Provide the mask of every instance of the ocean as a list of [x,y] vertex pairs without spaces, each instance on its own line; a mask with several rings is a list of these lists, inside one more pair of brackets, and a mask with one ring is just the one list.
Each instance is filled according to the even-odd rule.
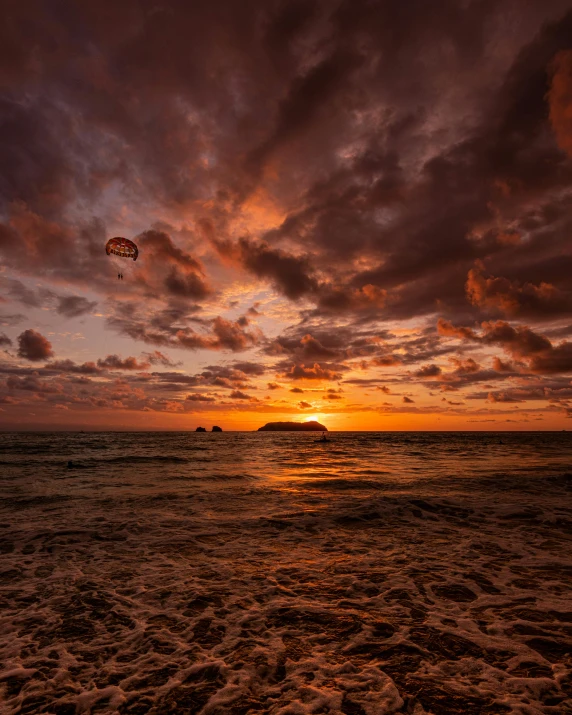
[[239,715],[328,713],[349,715],[483,713],[572,713],[572,432],[457,433],[329,432],[329,443],[320,444],[316,433],[189,433],[0,433],[0,714],[95,713]]

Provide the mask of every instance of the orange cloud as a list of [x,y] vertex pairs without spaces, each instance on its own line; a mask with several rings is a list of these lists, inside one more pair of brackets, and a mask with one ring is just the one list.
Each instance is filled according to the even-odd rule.
[[528,283],[520,285],[505,278],[484,275],[484,266],[479,261],[476,266],[469,271],[467,281],[465,286],[468,300],[475,306],[513,316],[525,313],[553,313],[557,311],[569,309],[571,303],[571,299],[551,284],[542,281],[539,285]]
[[549,117],[559,146],[572,157],[572,50],[566,50],[558,53],[554,59],[551,68],[553,72],[551,86],[548,95],[548,99],[550,110]]
[[282,376],[284,377],[294,379],[329,380],[336,380],[341,379],[342,375],[334,370],[322,366],[318,363],[314,363],[313,366],[306,367],[304,364],[294,365]]

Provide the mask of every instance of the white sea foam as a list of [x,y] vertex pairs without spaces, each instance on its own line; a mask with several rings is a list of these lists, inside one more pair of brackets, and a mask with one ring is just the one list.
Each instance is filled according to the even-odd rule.
[[[572,479],[566,470],[572,442],[565,436],[504,436],[447,436],[332,435],[333,443],[326,450],[303,435],[192,435],[2,436],[0,556],[0,712],[66,715],[90,713],[304,714],[473,713],[563,714],[572,711]],[[84,469],[66,468],[69,459]]]

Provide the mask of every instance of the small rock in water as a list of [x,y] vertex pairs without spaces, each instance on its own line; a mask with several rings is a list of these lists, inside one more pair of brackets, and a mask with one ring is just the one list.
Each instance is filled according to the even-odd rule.
[[212,432],[221,432],[223,431],[221,427],[215,425],[215,426],[212,427]]
[[206,432],[206,428],[200,426],[196,428],[196,432]]

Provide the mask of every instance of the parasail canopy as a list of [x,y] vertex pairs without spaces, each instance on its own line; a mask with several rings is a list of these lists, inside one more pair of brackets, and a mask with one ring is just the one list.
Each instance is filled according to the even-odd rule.
[[136,261],[139,253],[137,245],[131,240],[121,237],[116,237],[108,239],[106,246],[106,251],[107,255],[113,254],[121,257],[130,258]]

